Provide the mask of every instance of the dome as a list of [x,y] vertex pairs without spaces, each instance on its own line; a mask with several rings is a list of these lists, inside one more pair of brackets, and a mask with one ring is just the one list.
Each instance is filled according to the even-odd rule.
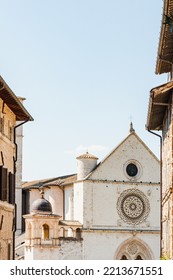
[[88,153],[87,151],[86,153],[81,155],[76,158],[79,159],[93,159],[97,160],[98,158],[97,157],[93,155]]
[[52,207],[50,202],[44,198],[42,198],[44,197],[40,198],[33,202],[33,203],[31,207],[31,212],[37,213],[48,214],[52,214]]

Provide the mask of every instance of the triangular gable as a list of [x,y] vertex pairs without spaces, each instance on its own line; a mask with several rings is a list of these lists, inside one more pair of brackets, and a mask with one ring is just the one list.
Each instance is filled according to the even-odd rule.
[[[134,131],[133,131],[117,146],[99,163],[96,167],[85,179],[86,179],[117,180],[120,176],[122,181],[127,179],[123,173],[123,169],[122,171],[123,166],[122,165],[129,160],[135,160],[139,162],[142,166],[142,169],[146,169],[147,165],[151,165],[151,169],[155,169],[154,170],[157,174],[158,175],[159,173],[159,160],[154,154],[148,147]],[[134,149],[130,146],[132,143],[136,143],[137,146],[139,146],[139,151],[138,151],[136,146]],[[115,170],[115,177],[110,174],[113,169]],[[124,151],[122,150],[124,146],[128,150]],[[159,176],[154,176],[156,180]],[[113,158],[112,163],[111,160],[112,156]],[[122,170],[118,171],[118,168]],[[119,175],[117,177],[117,171]],[[108,170],[104,170],[104,168],[106,169]],[[119,173],[121,173],[121,177],[120,175]],[[146,175],[146,179],[147,181],[147,177]],[[129,143],[132,142],[131,144]]]

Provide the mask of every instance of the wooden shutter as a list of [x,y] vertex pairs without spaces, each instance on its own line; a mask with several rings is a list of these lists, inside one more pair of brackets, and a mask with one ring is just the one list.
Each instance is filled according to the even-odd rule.
[[9,196],[8,200],[9,200],[8,202],[12,204],[16,203],[15,202],[15,175],[10,172],[9,173]]
[[0,172],[0,199],[3,201],[7,201],[7,169],[2,167],[1,165]]

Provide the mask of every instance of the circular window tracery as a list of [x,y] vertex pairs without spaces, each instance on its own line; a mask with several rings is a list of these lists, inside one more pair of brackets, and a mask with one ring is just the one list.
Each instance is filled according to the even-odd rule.
[[130,224],[138,224],[145,220],[147,217],[149,213],[150,209],[149,202],[147,198],[144,193],[138,190],[134,189],[131,189],[123,191],[118,199],[117,203],[117,207],[118,213],[121,218],[121,219]]

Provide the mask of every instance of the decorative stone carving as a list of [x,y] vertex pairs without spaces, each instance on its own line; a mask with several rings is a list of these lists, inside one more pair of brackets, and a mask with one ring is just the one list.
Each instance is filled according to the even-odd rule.
[[138,251],[138,246],[134,243],[132,243],[128,245],[127,248],[127,252],[131,255],[135,255]]
[[117,203],[117,209],[118,213],[122,220],[128,223],[129,224],[138,224],[144,221],[147,217],[150,211],[150,207],[149,202],[147,198],[144,193],[136,189],[130,189],[123,191],[119,197]]

